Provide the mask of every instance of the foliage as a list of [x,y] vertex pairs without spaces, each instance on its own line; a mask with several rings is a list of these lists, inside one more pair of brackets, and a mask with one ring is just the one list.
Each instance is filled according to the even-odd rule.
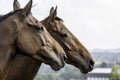
[[119,65],[115,65],[112,70],[111,77],[110,75],[110,80],[120,80],[120,66]]
[[[95,50],[91,52],[92,56],[93,56],[96,63],[94,67],[101,68],[99,67],[105,68],[103,67],[107,68],[105,67],[111,68],[112,66],[113,68],[110,78],[110,80],[120,80],[120,74],[118,74],[119,70],[120,69],[118,65],[117,65],[113,67],[113,64],[114,65],[115,65],[117,61],[117,64],[120,64],[120,53],[119,55],[120,51],[120,47],[119,49],[111,50]],[[86,76],[88,75],[84,75],[79,72],[81,71],[77,69],[72,66],[70,66],[66,65],[65,68],[64,68],[61,70],[57,72],[53,72],[50,68],[46,67],[46,65],[43,66],[43,64],[40,68],[40,71],[39,71],[37,76],[36,76],[35,80],[86,80]]]
[[106,62],[102,62],[100,66],[102,68],[106,68],[107,67],[107,63]]
[[47,75],[40,74],[39,76],[38,74],[35,80],[65,80],[60,77],[54,74],[45,74]]
[[56,72],[48,74],[43,74],[39,73],[36,77],[35,80],[81,80],[86,78],[86,75],[81,74],[80,71],[81,70],[75,69],[77,68],[70,66],[68,66],[63,69],[65,70],[59,71],[57,72],[59,73]]

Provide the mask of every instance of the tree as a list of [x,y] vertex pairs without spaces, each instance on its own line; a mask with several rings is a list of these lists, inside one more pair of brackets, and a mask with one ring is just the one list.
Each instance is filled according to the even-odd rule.
[[99,66],[102,68],[106,68],[107,67],[107,63],[105,62],[101,62],[103,63]]
[[112,70],[112,72],[110,76],[110,80],[120,80],[120,66],[119,65],[115,65]]

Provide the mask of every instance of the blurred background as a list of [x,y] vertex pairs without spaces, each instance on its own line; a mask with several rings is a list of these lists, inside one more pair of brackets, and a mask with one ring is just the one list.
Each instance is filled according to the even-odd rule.
[[[85,75],[81,74],[79,70],[72,66],[68,65],[67,65],[61,70],[57,72],[52,71],[49,67],[44,64],[42,66],[38,72],[38,75],[37,75],[35,80],[120,80],[120,77],[116,77],[120,74],[119,66],[120,62],[120,0],[32,0],[35,2],[33,2],[36,6],[32,8],[32,12],[35,17],[40,20],[42,20],[48,16],[49,15],[49,11],[51,7],[55,7],[57,4],[58,8],[58,13],[57,15],[64,20],[64,23],[69,30],[75,35],[86,48],[90,51],[96,62],[95,67],[95,69],[90,73]],[[0,9],[0,14],[5,14],[13,10],[13,0],[1,0]],[[29,0],[17,0],[20,2],[22,8],[23,7],[24,7]],[[107,76],[102,76],[105,75]]]

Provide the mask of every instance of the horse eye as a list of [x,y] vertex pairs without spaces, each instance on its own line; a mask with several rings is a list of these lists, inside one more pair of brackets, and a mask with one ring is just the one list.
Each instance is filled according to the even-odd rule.
[[65,33],[59,35],[62,37],[68,37],[67,34],[63,34]]
[[30,27],[34,27],[30,24],[26,24]]
[[40,27],[40,30],[43,31],[44,31],[43,27]]
[[56,30],[52,30],[54,32],[58,32]]
[[39,31],[42,30],[40,31],[44,31],[43,27],[35,26],[35,29]]

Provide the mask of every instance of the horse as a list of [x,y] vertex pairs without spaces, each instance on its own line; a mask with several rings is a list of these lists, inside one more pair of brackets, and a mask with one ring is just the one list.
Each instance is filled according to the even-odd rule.
[[93,70],[93,69],[95,62],[93,59],[93,58],[90,54],[90,53],[82,44],[73,34],[69,31],[63,23],[63,20],[57,16],[57,6],[54,10],[53,6],[50,10],[50,12],[49,16],[42,21],[41,21],[42,23],[48,31],[52,36],[63,48],[66,53],[67,57],[67,60],[65,62],[74,66],[78,68],[83,73],[87,73]]
[[[54,40],[43,26],[37,19],[32,16],[31,11],[32,4],[32,0],[30,0],[26,6],[23,9],[19,9],[9,13],[5,15],[0,17],[0,80],[5,80],[8,70],[10,64],[13,59],[17,54],[18,52],[25,56],[28,56],[33,59],[36,60],[41,63],[41,61],[45,63],[50,65],[52,69],[57,70],[58,70],[64,66],[65,65],[64,60],[66,58],[65,53],[63,49],[59,44],[59,43]],[[19,64],[17,60],[17,64],[15,65]]]
[[[83,74],[84,72],[84,74],[89,72],[93,69],[94,63],[94,61],[92,57],[88,51],[78,40],[65,26],[64,27],[63,20],[55,15],[57,15],[57,8],[54,10],[53,6],[50,11],[50,15],[48,17],[41,21],[43,24],[47,29],[56,41],[58,41],[61,46],[62,46],[66,53],[68,58],[67,57],[66,63],[73,65],[80,69]],[[14,65],[18,63],[16,62],[14,62],[12,63],[7,76],[7,80],[33,80],[38,71],[40,66],[42,65],[40,64],[38,64],[38,62],[26,56],[20,55],[17,57],[21,56],[24,57],[25,60],[20,62],[20,63],[17,68],[18,69],[18,73],[17,71],[14,71]],[[9,78],[13,77],[16,79],[11,79]],[[24,66],[23,64],[24,64],[26,63],[28,64]],[[13,71],[15,72],[12,72]],[[11,74],[12,73],[14,74]],[[20,76],[17,76],[18,75]]]

